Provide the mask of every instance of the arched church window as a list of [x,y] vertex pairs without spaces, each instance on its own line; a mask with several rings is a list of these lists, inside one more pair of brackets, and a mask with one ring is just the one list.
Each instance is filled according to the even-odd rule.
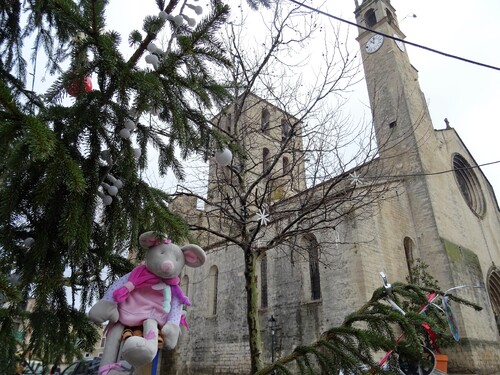
[[226,124],[227,132],[230,133],[231,133],[232,127],[232,117],[231,113],[228,113],[226,117]]
[[282,141],[284,141],[289,137],[290,133],[290,124],[289,122],[286,118],[282,118],[281,121],[281,133]]
[[261,119],[261,130],[265,132],[266,132],[269,130],[270,120],[270,115],[269,111],[265,108],[263,110],[262,108]]
[[494,270],[490,272],[488,279],[488,292],[489,296],[496,322],[497,328],[500,334],[500,272],[498,269],[494,269]]
[[369,9],[365,14],[365,21],[368,27],[373,27],[377,22],[376,14],[375,13],[374,9]]
[[283,157],[283,175],[288,175],[290,172],[290,163],[288,157]]
[[209,288],[208,309],[208,314],[213,316],[217,314],[217,303],[218,281],[218,270],[217,266],[213,265],[209,271],[208,284]]
[[388,21],[389,25],[390,23],[391,25],[394,20],[394,17],[392,13],[389,9],[385,8],[386,14]]
[[413,283],[414,281],[412,277],[412,269],[414,265],[414,244],[411,238],[405,236],[404,241],[404,248],[407,267],[408,270],[410,283]]
[[303,238],[307,253],[308,253],[309,269],[310,284],[311,300],[317,300],[321,299],[320,271],[319,262],[319,245],[314,235],[308,235]]
[[263,148],[262,154],[263,166],[263,172],[267,170],[270,165],[270,155],[269,157],[270,152],[268,148]]
[[261,308],[267,308],[268,306],[268,279],[267,274],[268,276],[267,267],[268,264],[267,259],[267,255],[263,254],[260,261],[260,304]]
[[479,181],[473,169],[467,161],[460,154],[455,154],[453,158],[453,169],[456,181],[463,197],[469,207],[477,216],[481,217],[485,214],[486,207],[484,198]]

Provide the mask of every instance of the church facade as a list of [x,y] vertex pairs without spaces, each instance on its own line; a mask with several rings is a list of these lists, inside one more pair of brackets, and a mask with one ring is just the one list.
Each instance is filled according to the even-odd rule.
[[[255,148],[252,159],[256,168],[276,170],[280,177],[273,180],[273,184],[263,181],[252,186],[253,191],[263,191],[272,184],[268,205],[270,222],[255,247],[260,248],[294,222],[293,215],[279,214],[304,205],[305,196],[311,205],[316,197],[331,193],[331,201],[317,207],[323,217],[333,217],[338,210],[344,213],[312,233],[297,232],[297,236],[261,254],[258,260],[259,308],[263,346],[267,361],[317,339],[324,330],[342,323],[345,315],[359,308],[381,284],[380,271],[384,271],[392,281],[404,281],[418,257],[424,262],[443,290],[460,285],[478,285],[483,288],[461,289],[458,295],[483,307],[481,312],[462,306],[453,305],[460,331],[460,344],[444,352],[449,356],[449,374],[500,374],[500,211],[492,188],[455,130],[450,127],[435,131],[419,84],[417,71],[410,62],[403,43],[390,37],[405,39],[389,0],[364,0],[356,9],[360,46],[378,146],[378,158],[331,181],[307,188],[304,173],[305,157],[301,151],[302,141],[295,141],[289,152],[282,153],[279,161],[271,159],[294,119],[253,94],[244,99],[247,116],[240,116],[237,124],[230,122],[235,110],[229,108],[216,120],[230,132],[241,132],[241,148]],[[162,374],[248,374],[250,366],[246,312],[244,254],[238,246],[222,239],[206,235],[198,238],[207,251],[207,264],[201,269],[187,270],[183,278],[184,288],[194,305],[186,314],[193,329],[181,337],[176,353],[163,353]],[[194,226],[211,225],[229,236],[239,236],[235,223],[224,218],[225,205],[206,205],[204,211],[198,210],[194,200],[173,202]],[[232,175],[211,161],[208,196],[222,203],[230,190]],[[347,191],[365,205],[348,206],[331,203],[345,197]],[[255,136],[246,135],[243,130],[247,124],[259,124]],[[249,216],[258,214],[261,208],[257,202],[245,207]],[[254,170],[246,174],[248,187],[261,172]],[[267,325],[271,320],[276,324],[273,336]],[[302,128],[296,123],[294,135],[300,137]],[[213,181],[227,180],[223,189]]]

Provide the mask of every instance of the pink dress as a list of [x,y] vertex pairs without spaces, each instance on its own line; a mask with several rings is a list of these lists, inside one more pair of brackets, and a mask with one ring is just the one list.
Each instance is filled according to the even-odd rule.
[[[157,321],[160,328],[168,322],[179,326],[182,314],[182,304],[178,298],[174,295],[172,297],[170,312],[166,313],[163,308],[163,300],[164,302],[163,289],[166,284],[161,283],[132,290],[127,298],[118,304],[119,316],[119,322],[126,326],[137,326],[142,325],[143,321],[147,319],[153,319]],[[104,296],[104,299],[112,302],[116,302],[113,296],[113,292],[125,284],[128,280],[130,273],[115,281]]]

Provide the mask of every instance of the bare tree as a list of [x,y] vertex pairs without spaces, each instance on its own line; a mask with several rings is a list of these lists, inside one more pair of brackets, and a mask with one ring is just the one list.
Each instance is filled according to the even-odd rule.
[[[183,211],[192,232],[207,249],[216,248],[227,242],[233,244],[243,251],[249,340],[252,374],[263,367],[262,340],[258,316],[259,296],[257,281],[257,260],[269,250],[276,249],[297,256],[309,257],[317,267],[320,257],[314,249],[325,251],[332,243],[346,241],[339,238],[324,241],[319,247],[297,240],[307,234],[336,230],[344,220],[369,213],[373,203],[388,196],[390,189],[385,177],[389,172],[378,170],[377,152],[371,127],[353,123],[343,115],[344,95],[358,79],[359,62],[346,46],[347,35],[333,25],[321,25],[318,20],[296,8],[278,2],[273,8],[265,38],[254,48],[248,45],[248,39],[242,34],[241,27],[233,23],[227,26],[227,47],[233,63],[226,85],[233,90],[234,100],[212,119],[213,127],[219,131],[219,138],[212,143],[215,153],[227,143],[234,156],[231,165],[222,166],[211,158],[208,167],[208,192],[204,191],[205,180],[199,178],[200,170],[196,169],[196,180],[202,183],[179,186],[172,209]],[[301,52],[311,42],[319,46],[317,55],[304,56]],[[204,210],[193,210],[196,200],[204,202]],[[315,70],[308,68],[314,59]]]

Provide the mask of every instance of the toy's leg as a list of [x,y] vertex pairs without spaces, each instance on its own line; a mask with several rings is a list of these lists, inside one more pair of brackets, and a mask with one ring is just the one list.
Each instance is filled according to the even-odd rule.
[[177,344],[180,333],[180,328],[179,326],[169,322],[164,325],[161,331],[165,344],[166,347],[170,349],[174,349]]
[[123,345],[122,352],[122,357],[128,362],[136,368],[153,361],[158,349],[158,325],[156,321],[152,319],[146,319],[143,324],[143,329],[144,337],[133,336],[127,339]]
[[108,374],[107,368],[108,369],[112,368],[109,366],[117,362],[119,349],[120,347],[121,337],[124,327],[121,323],[115,323],[112,327],[108,333],[106,337],[106,341],[101,361],[99,368],[99,374]]

